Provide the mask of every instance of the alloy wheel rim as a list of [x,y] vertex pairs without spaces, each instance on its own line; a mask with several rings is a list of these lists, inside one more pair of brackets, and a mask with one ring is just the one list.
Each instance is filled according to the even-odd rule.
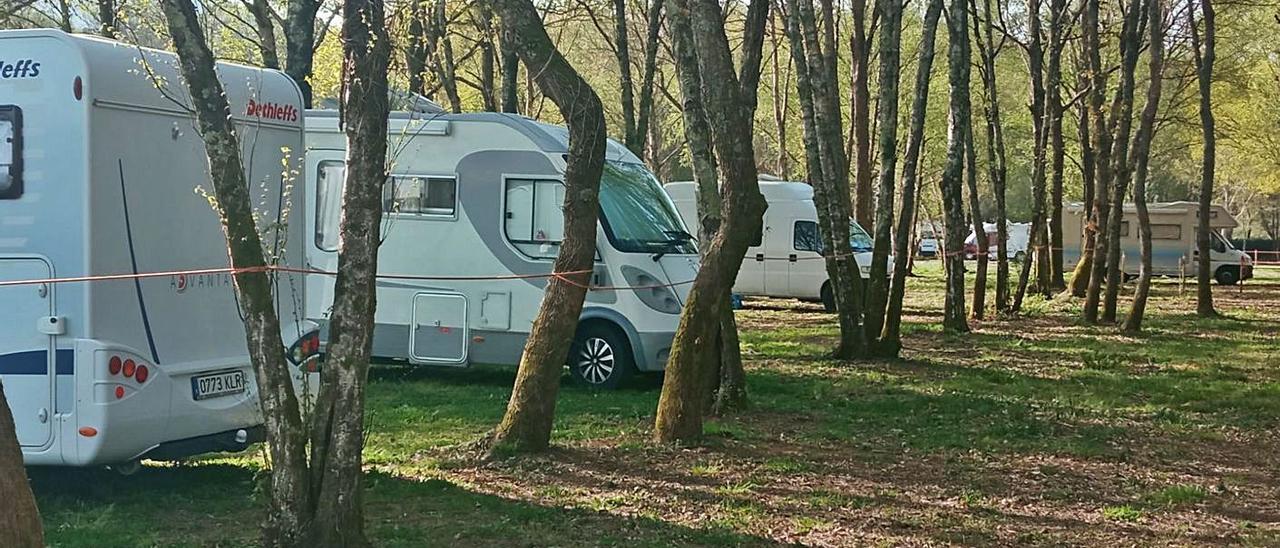
[[607,340],[597,337],[592,337],[585,340],[579,355],[577,367],[582,378],[592,384],[601,384],[607,381],[612,375],[616,366],[614,350]]

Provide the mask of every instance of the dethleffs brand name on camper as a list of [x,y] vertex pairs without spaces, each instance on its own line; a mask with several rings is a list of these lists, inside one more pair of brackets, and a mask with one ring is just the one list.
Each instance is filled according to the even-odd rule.
[[9,79],[32,78],[39,76],[41,63],[37,62],[32,59],[20,59],[10,62],[0,59],[0,79]]
[[247,107],[247,116],[272,119],[290,122],[297,122],[299,113],[297,109],[291,105],[281,105],[276,103],[266,102],[257,102],[250,98]]

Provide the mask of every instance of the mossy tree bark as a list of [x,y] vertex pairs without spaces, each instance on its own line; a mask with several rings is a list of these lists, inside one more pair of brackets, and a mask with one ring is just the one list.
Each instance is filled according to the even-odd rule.
[[505,414],[492,439],[494,447],[519,451],[540,451],[549,447],[559,386],[569,347],[574,337],[586,294],[589,279],[594,260],[599,203],[599,184],[602,173],[607,135],[601,102],[595,92],[561,54],[550,39],[532,3],[528,0],[493,0],[493,6],[502,22],[503,31],[526,67],[540,67],[532,72],[539,89],[557,105],[569,128],[569,149],[565,173],[564,236],[553,269],[560,274],[549,280],[543,300],[522,355],[513,391]]
[[42,524],[36,502],[28,480],[21,450],[16,434],[14,419],[5,395],[3,384],[0,382],[0,494],[0,546],[19,548],[40,548],[44,546]]
[[[722,224],[715,237],[704,243],[703,262],[686,301],[667,365],[666,375],[656,414],[654,436],[659,443],[695,442],[701,439],[709,372],[715,362],[704,349],[718,344],[728,288],[733,284],[752,235],[759,232],[766,203],[759,191],[750,122],[752,98],[745,97],[736,73],[718,2],[714,0],[667,0],[666,5],[673,28],[686,24],[694,44],[701,81],[701,95],[706,112],[721,177]],[[765,18],[749,19],[763,27]]]

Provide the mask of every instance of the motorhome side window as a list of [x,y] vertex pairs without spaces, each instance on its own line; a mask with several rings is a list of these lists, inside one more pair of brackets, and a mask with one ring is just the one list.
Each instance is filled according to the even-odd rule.
[[383,210],[387,213],[453,217],[456,206],[456,179],[450,177],[393,175],[384,187],[383,194]]
[[823,248],[816,222],[810,221],[796,221],[794,225],[793,246],[796,251],[809,251],[821,253]]
[[22,193],[22,125],[21,110],[16,106],[3,104],[0,108],[0,199],[15,199],[20,197]]
[[506,179],[504,233],[509,242],[527,256],[535,258],[554,258],[558,253],[563,236],[563,205],[565,189],[562,181],[554,180],[510,178]]
[[324,161],[319,164],[318,169],[316,190],[315,233],[315,244],[317,248],[326,251],[337,251],[339,242],[339,227],[341,215],[341,204],[345,173],[345,164],[341,161]]
[[1182,226],[1175,224],[1151,224],[1152,240],[1181,240],[1182,236]]

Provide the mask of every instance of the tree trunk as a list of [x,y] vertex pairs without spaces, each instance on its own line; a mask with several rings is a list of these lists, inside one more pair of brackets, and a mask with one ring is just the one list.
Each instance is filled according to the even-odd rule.
[[97,0],[98,13],[99,19],[99,33],[104,37],[113,40],[117,38],[117,6],[115,0]]
[[[702,80],[698,71],[696,50],[688,24],[672,24],[674,50],[683,104],[684,131],[690,152],[694,180],[697,187],[697,202],[699,242],[712,242],[721,227],[721,199],[718,185],[717,168],[711,144],[711,132],[702,100]],[[719,344],[713,360],[718,366],[719,374],[714,397],[712,412],[717,414],[746,406],[745,372],[742,364],[734,314],[727,295],[724,308],[721,312]],[[700,246],[700,250],[706,252],[706,246]]]
[[[1089,279],[1092,268],[1092,260],[1093,250],[1096,243],[1096,230],[1091,221],[1090,212],[1094,207],[1095,193],[1095,161],[1092,146],[1090,126],[1090,109],[1087,104],[1081,104],[1077,123],[1078,139],[1081,150],[1081,170],[1083,193],[1082,229],[1080,257],[1076,264],[1067,290],[1073,297],[1082,298],[1086,296]],[[1088,86],[1088,76],[1082,71],[1080,78],[1082,88]]]
[[316,505],[309,544],[319,546],[368,546],[364,532],[362,472],[365,396],[374,325],[377,263],[383,209],[381,192],[387,179],[388,83],[390,40],[386,33],[383,0],[346,0],[343,6],[342,42],[344,51],[341,122],[348,143],[340,229],[341,241],[329,329],[330,335],[320,393],[313,418],[311,466]]
[[251,0],[245,4],[254,20],[257,37],[257,46],[261,56],[262,66],[273,69],[279,69],[280,65],[275,32],[274,20],[272,16],[271,9],[266,0]]
[[892,238],[896,179],[899,81],[903,1],[899,0],[880,0],[881,24],[879,39],[879,92],[877,113],[879,165],[879,177],[876,201],[873,254],[870,267],[867,308],[865,316],[865,332],[878,343],[883,329],[890,288],[888,259],[892,245]]
[[462,113],[462,103],[458,86],[457,71],[451,37],[448,28],[449,19],[445,10],[447,3],[443,0],[437,0],[430,12],[425,14],[428,20],[424,24],[424,36],[431,67],[448,102],[449,109],[454,113]]
[[946,291],[943,322],[944,329],[955,332],[968,332],[969,328],[965,315],[963,250],[965,226],[963,208],[963,182],[965,158],[965,140],[971,133],[969,93],[970,79],[970,54],[966,2],[962,0],[951,0],[947,16],[948,37],[949,123],[947,154],[941,181],[945,232],[943,259],[946,267]]
[[313,104],[313,90],[310,82],[310,78],[313,70],[316,16],[322,0],[291,0],[288,4],[287,16],[284,24],[286,48],[285,72],[294,79],[301,91],[305,108],[311,108]]
[[[818,217],[829,281],[828,289],[835,302],[841,329],[841,340],[831,356],[840,359],[851,359],[862,354],[866,347],[866,334],[861,324],[862,308],[862,281],[856,259],[851,252],[848,226],[850,214],[849,186],[844,151],[835,67],[833,30],[826,35],[826,53],[820,39],[811,0],[799,0],[789,3],[788,31],[792,36],[792,54],[797,70],[797,84],[805,120],[806,154]],[[829,30],[835,26],[829,4],[824,0],[824,15]]]
[[1152,238],[1149,214],[1146,199],[1146,183],[1150,153],[1162,90],[1164,41],[1164,12],[1161,0],[1146,0],[1149,39],[1148,44],[1150,82],[1148,87],[1146,100],[1133,146],[1133,155],[1135,162],[1133,195],[1137,217],[1141,251],[1141,268],[1131,309],[1123,328],[1126,333],[1140,333],[1150,289],[1152,261]]
[[489,6],[483,2],[478,2],[471,7],[471,16],[478,35],[476,47],[479,48],[479,91],[481,96],[483,107],[486,112],[496,112],[500,109],[496,81],[496,61],[495,30],[493,26],[493,14]]
[[1028,287],[1033,263],[1035,267],[1036,278],[1035,289],[1046,294],[1050,288],[1049,263],[1045,214],[1046,190],[1046,167],[1048,139],[1046,123],[1046,95],[1044,83],[1044,53],[1041,38],[1040,0],[1028,0],[1026,4],[1027,10],[1027,28],[1028,44],[1026,49],[1029,74],[1029,101],[1033,130],[1033,150],[1031,183],[1032,189],[1032,221],[1029,250],[1023,263],[1012,307],[1014,311],[1019,311]]
[[1199,111],[1203,140],[1203,160],[1198,202],[1197,255],[1197,314],[1201,317],[1214,317],[1218,315],[1213,304],[1211,284],[1211,261],[1210,218],[1216,160],[1215,118],[1212,109],[1211,89],[1213,68],[1216,56],[1215,15],[1212,0],[1202,0],[1200,4],[1204,26],[1202,40],[1195,21],[1194,9],[1188,9],[1188,17],[1199,86]]
[[871,98],[868,79],[870,71],[870,47],[866,35],[865,13],[867,0],[852,0],[850,7],[852,30],[850,37],[850,42],[852,61],[852,120],[851,137],[854,142],[855,167],[854,172],[854,215],[857,222],[865,228],[874,225],[873,189],[870,126],[871,122],[870,109]]
[[1062,75],[1061,60],[1066,41],[1066,34],[1069,30],[1067,18],[1067,0],[1050,0],[1050,21],[1048,59],[1046,73],[1046,85],[1049,132],[1050,174],[1049,218],[1048,229],[1049,236],[1050,284],[1052,292],[1066,289],[1063,244],[1064,246],[1063,225],[1064,173],[1065,145],[1063,131]]
[[255,373],[272,467],[271,494],[264,531],[264,544],[271,546],[302,546],[310,523],[312,500],[306,453],[306,443],[299,405],[284,355],[279,320],[274,305],[272,285],[257,228],[230,108],[221,84],[214,71],[215,61],[202,33],[197,13],[190,0],[163,0],[162,6],[196,116],[199,133],[203,138],[210,165],[210,173],[219,215],[222,220],[232,268],[248,270],[235,276],[237,296],[245,329],[249,354]]
[[645,151],[650,133],[653,111],[658,48],[662,23],[663,0],[654,0],[650,6],[647,15],[646,39],[642,69],[642,76],[639,94],[637,115],[634,142],[628,141],[627,146],[641,158],[646,158]]
[[425,82],[427,73],[428,53],[426,42],[426,22],[427,14],[422,1],[410,1],[408,7],[408,20],[405,50],[405,58],[408,81],[408,88],[411,93],[426,96]]
[[970,314],[972,318],[980,320],[984,318],[986,305],[990,242],[985,230],[980,204],[980,199],[976,176],[977,170],[975,146],[973,139],[971,123],[963,142],[965,163],[964,175],[969,197],[970,215],[976,247],[975,262],[975,281],[973,289],[973,298]]
[[981,32],[975,23],[975,31],[981,60],[980,71],[984,86],[984,110],[986,122],[985,126],[987,139],[986,156],[989,177],[995,195],[996,207],[997,242],[996,310],[1001,313],[1009,311],[1009,266],[1007,258],[1007,218],[1006,195],[1007,167],[1002,118],[999,106],[999,95],[997,87],[996,59],[999,53],[994,38],[990,0],[984,0]]
[[1107,225],[1110,206],[1110,197],[1107,186],[1111,178],[1110,169],[1111,132],[1103,108],[1106,85],[1106,74],[1103,69],[1100,55],[1099,26],[1099,0],[1086,0],[1082,24],[1090,87],[1087,93],[1090,123],[1091,148],[1094,154],[1094,197],[1091,223],[1095,226],[1095,240],[1090,261],[1089,277],[1082,314],[1084,322],[1091,325],[1097,322],[1103,281],[1106,275],[1107,253],[1111,248],[1107,240]]
[[895,235],[894,268],[884,326],[877,352],[884,357],[897,357],[901,349],[901,318],[906,279],[909,272],[910,259],[915,249],[912,244],[916,213],[916,191],[919,186],[918,164],[925,135],[924,131],[932,67],[935,54],[935,40],[937,27],[943,5],[943,0],[929,0],[924,17],[911,118],[906,151],[903,162],[903,189],[901,209]]
[[601,102],[595,92],[559,52],[547,34],[530,0],[495,0],[493,4],[503,24],[503,29],[526,67],[541,67],[533,72],[538,88],[557,105],[568,126],[570,143],[565,172],[564,237],[552,271],[563,274],[551,278],[522,355],[512,395],[505,414],[493,437],[494,446],[522,451],[541,451],[549,446],[559,385],[570,344],[573,339],[587,290],[587,283],[594,260],[599,203],[598,195],[607,135]]
[[502,112],[518,114],[519,110],[518,84],[519,78],[519,57],[514,46],[506,32],[500,32],[499,41],[501,57],[502,87]]
[[1101,321],[1114,324],[1117,319],[1118,298],[1123,279],[1121,259],[1120,231],[1124,216],[1124,205],[1130,173],[1129,168],[1129,149],[1135,88],[1135,74],[1142,35],[1138,25],[1144,14],[1141,8],[1141,0],[1130,0],[1128,9],[1124,13],[1121,43],[1120,85],[1118,91],[1118,110],[1114,121],[1115,131],[1111,156],[1112,165],[1111,208],[1109,215],[1107,240],[1109,247],[1107,254],[1107,276],[1101,316]]
[[622,113],[624,142],[629,149],[639,157],[643,157],[643,146],[635,147],[640,140],[636,134],[636,117],[634,95],[634,85],[632,77],[627,19],[627,0],[613,0],[614,21],[615,25],[613,47],[619,71],[620,103]]
[[735,72],[718,2],[714,0],[668,0],[667,7],[673,29],[684,26],[692,36],[702,81],[702,96],[722,179],[722,227],[710,242],[704,242],[703,263],[689,293],[673,343],[655,419],[654,438],[661,443],[696,442],[702,435],[706,373],[713,363],[705,349],[717,342],[721,332],[727,289],[733,284],[752,235],[760,231],[765,202],[759,191],[748,110],[744,105],[739,79]]
[[29,484],[21,450],[17,439],[14,420],[4,392],[4,385],[0,381],[0,493],[5,494],[0,499],[0,546],[19,548],[40,548],[44,546],[42,524],[36,502]]

